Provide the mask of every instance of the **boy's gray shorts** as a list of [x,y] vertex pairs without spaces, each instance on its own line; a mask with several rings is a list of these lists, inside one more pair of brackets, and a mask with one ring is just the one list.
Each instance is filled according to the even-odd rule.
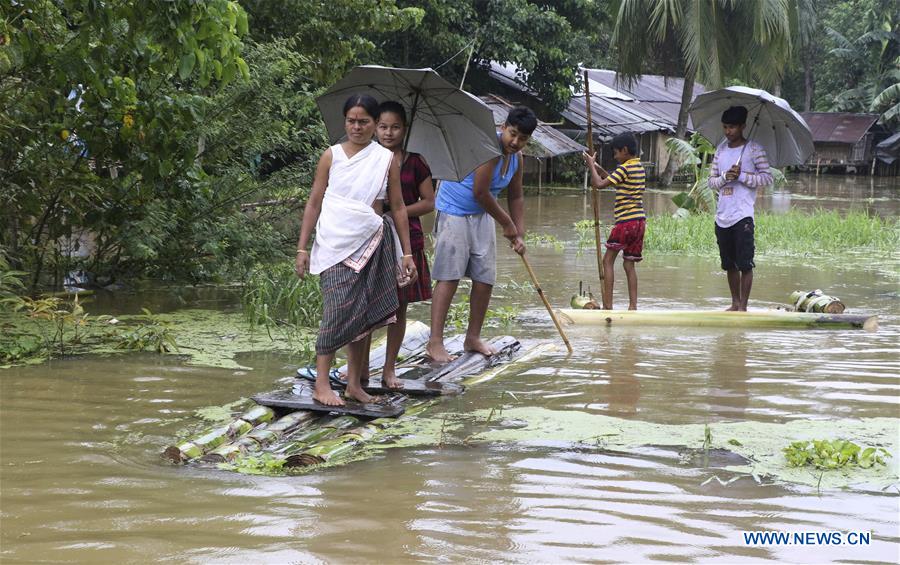
[[437,211],[434,225],[435,243],[435,253],[431,271],[432,280],[443,281],[458,280],[466,276],[475,281],[493,285],[496,281],[496,238],[495,223],[492,217],[486,213],[461,216],[456,216]]

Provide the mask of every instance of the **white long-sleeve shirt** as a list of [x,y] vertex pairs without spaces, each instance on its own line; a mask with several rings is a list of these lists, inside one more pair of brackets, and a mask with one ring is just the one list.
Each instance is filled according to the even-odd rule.
[[[765,150],[756,142],[748,141],[743,145],[731,148],[725,139],[718,147],[712,162],[708,184],[710,188],[718,191],[718,203],[715,223],[721,227],[730,227],[746,217],[753,217],[757,188],[774,184]],[[735,181],[727,181],[724,175],[740,158],[741,162],[741,172]]]

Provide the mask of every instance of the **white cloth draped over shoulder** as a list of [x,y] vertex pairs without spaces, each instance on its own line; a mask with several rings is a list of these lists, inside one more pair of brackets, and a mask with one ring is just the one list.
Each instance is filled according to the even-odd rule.
[[389,169],[393,158],[393,152],[373,142],[349,159],[340,144],[332,145],[332,162],[329,172],[329,178],[316,228],[316,234],[310,258],[310,273],[318,274],[350,257],[383,229],[383,219],[372,207],[373,201],[386,198]]

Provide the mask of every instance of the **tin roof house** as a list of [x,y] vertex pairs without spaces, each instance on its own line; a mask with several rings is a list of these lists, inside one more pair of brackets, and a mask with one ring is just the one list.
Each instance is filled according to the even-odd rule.
[[[641,152],[641,158],[651,177],[665,168],[669,157],[664,142],[675,133],[684,82],[681,77],[666,77],[659,75],[643,75],[628,83],[614,71],[603,69],[587,69],[591,96],[591,115],[595,145],[601,152],[604,167],[614,165],[609,141],[617,134],[630,132],[636,136]],[[587,125],[584,93],[575,93],[561,114],[563,122],[559,127],[560,131],[579,141],[585,141]],[[517,89],[533,96],[517,77],[518,71],[514,66],[491,63],[490,76],[507,87]],[[702,84],[695,83],[693,93],[694,97],[706,91]],[[688,133],[692,131],[688,121]]]
[[808,160],[807,165],[819,167],[823,166],[858,167],[871,164],[875,155],[873,140],[882,127],[875,124],[879,118],[878,114],[834,112],[802,112],[801,115],[809,126],[813,136],[815,150]]

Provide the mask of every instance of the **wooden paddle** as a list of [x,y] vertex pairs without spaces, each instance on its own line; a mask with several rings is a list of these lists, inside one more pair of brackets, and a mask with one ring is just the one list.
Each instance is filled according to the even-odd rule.
[[562,328],[560,323],[555,314],[543,291],[529,262],[525,255],[520,255],[521,258],[536,290],[552,319],[570,354],[573,353],[573,349],[569,341]]
[[[602,282],[604,278],[601,253],[601,245],[599,215],[599,201],[598,190],[592,186],[592,205],[594,221],[595,243],[595,247],[599,278]],[[590,98],[589,76],[586,69],[584,75],[585,96],[586,104],[587,136],[587,142],[588,152],[593,155],[595,152],[593,140]]]

